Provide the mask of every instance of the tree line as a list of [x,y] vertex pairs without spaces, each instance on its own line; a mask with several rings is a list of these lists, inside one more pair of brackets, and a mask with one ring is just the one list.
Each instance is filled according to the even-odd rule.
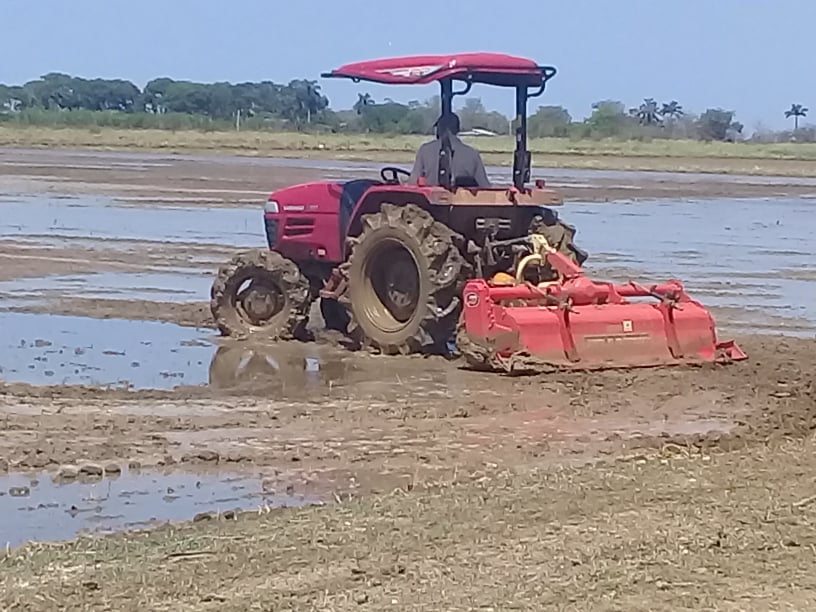
[[[362,92],[351,109],[333,109],[315,80],[298,79],[282,85],[271,81],[236,83],[203,83],[165,78],[152,79],[142,90],[130,81],[119,79],[89,79],[53,72],[21,85],[0,85],[0,121],[29,124],[77,125],[178,129],[260,129],[392,134],[430,134],[440,109],[439,97],[402,103],[387,98],[379,102]],[[576,121],[563,106],[544,105],[532,110],[528,123],[530,137],[606,138],[634,139],[657,138],[690,138],[711,141],[734,141],[743,139],[744,126],[738,121],[733,110],[710,108],[698,115],[686,112],[677,100],[661,102],[647,97],[639,106],[628,108],[619,100],[601,100],[593,104],[589,117]],[[464,130],[480,129],[500,135],[510,134],[513,128],[511,120],[500,112],[487,110],[479,98],[467,98],[457,108]],[[793,104],[784,114],[795,122],[793,132],[758,131],[754,138],[769,140],[795,140],[816,141],[816,130],[811,127],[800,128],[799,120],[807,116],[808,109],[800,104]]]
[[[86,79],[61,73],[50,73],[19,86],[0,85],[0,109],[5,111],[6,116],[17,115],[44,118],[43,112],[78,112],[83,119],[88,119],[87,112],[117,113],[121,115],[150,115],[160,117],[174,115],[203,118],[217,122],[240,122],[242,118],[267,117],[289,122],[295,125],[309,123],[329,107],[329,102],[315,80],[293,80],[286,84],[280,84],[269,81],[232,84],[224,82],[206,83],[159,78],[150,80],[141,91],[133,82],[117,79]],[[128,126],[128,119],[121,122]]]

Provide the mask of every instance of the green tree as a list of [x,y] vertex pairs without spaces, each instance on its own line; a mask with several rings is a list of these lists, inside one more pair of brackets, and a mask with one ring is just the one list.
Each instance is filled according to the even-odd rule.
[[37,101],[30,92],[21,86],[12,86],[0,85],[0,112],[8,112],[15,113],[37,106]]
[[794,117],[794,132],[798,131],[799,127],[799,118],[807,115],[809,109],[800,104],[792,104],[790,108],[785,113],[786,118]]
[[675,100],[671,100],[673,101],[667,103],[663,103],[660,112],[661,116],[665,118],[673,119],[677,119],[684,115],[683,107]]
[[593,103],[592,107],[593,111],[586,123],[591,135],[605,137],[620,136],[628,124],[625,106],[622,102],[611,100],[603,100]]
[[361,94],[358,94],[358,101],[354,104],[353,109],[359,116],[364,108],[365,107],[375,103],[372,97],[369,93],[365,93]]
[[734,120],[735,111],[727,111],[720,108],[709,108],[698,119],[697,126],[700,137],[704,140],[708,141],[712,140],[721,141],[732,140],[736,139],[736,134],[741,133],[743,128],[742,124]]
[[638,121],[642,125],[654,125],[660,123],[661,121],[660,109],[657,102],[652,98],[647,98],[636,110],[634,114]]
[[560,106],[539,106],[537,110],[528,119],[528,131],[530,136],[534,138],[549,137],[564,137],[568,135],[572,119],[569,112],[564,108]]
[[370,104],[364,107],[361,114],[362,125],[366,132],[383,133],[400,133],[400,128],[410,111],[409,106],[393,102],[386,102],[379,104]]

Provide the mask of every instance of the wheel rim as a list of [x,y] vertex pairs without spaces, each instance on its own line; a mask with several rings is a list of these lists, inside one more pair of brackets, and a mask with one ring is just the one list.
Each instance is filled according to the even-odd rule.
[[415,315],[419,303],[420,283],[419,267],[415,257],[402,243],[394,239],[385,239],[370,251],[363,268],[364,285],[363,289],[364,295],[363,308],[369,321],[384,332],[396,332],[406,327]]
[[234,298],[234,305],[240,317],[250,324],[259,327],[266,325],[283,310],[286,304],[286,299],[285,295],[278,285],[272,279],[263,276],[246,279],[237,286]]

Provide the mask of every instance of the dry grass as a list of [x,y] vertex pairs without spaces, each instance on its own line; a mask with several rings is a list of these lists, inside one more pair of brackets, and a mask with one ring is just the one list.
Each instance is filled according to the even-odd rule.
[[657,455],[579,469],[477,474],[465,484],[440,486],[304,510],[288,510],[96,540],[81,540],[58,546],[36,545],[10,555],[0,565],[0,599],[3,609],[170,610],[504,610],[731,610],[754,609],[803,610],[816,606],[816,576],[811,569],[816,548],[813,440],[798,440],[711,456]]
[[[246,155],[268,155],[284,157],[317,157],[356,160],[406,162],[411,160],[417,148],[427,138],[420,136],[395,136],[242,132],[212,132],[89,128],[15,127],[0,127],[0,146],[20,147],[87,148],[102,150],[137,150],[175,152],[216,152]],[[816,176],[816,144],[737,144],[674,140],[636,141],[579,141],[552,138],[531,140],[530,145],[537,166],[597,169],[650,170],[804,176]],[[508,165],[511,161],[512,139],[507,137],[473,139],[474,144],[483,152],[486,162],[493,165]]]

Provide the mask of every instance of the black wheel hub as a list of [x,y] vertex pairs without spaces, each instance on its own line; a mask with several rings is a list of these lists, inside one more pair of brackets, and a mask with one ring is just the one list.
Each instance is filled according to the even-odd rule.
[[283,296],[277,287],[254,279],[246,289],[239,292],[237,296],[237,302],[247,319],[254,325],[262,325],[280,311],[284,304]]
[[385,305],[397,320],[404,322],[410,319],[416,308],[419,289],[419,280],[415,264],[407,253],[401,252],[397,259],[386,271],[384,281],[384,290]]

